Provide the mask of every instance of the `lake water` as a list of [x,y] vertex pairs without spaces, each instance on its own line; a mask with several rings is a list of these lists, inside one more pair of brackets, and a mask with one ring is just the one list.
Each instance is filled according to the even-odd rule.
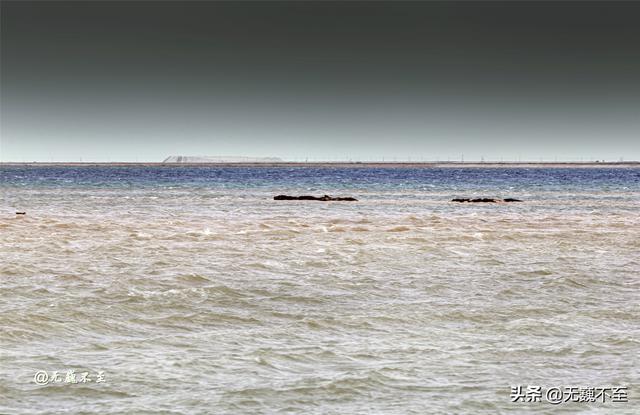
[[[394,168],[28,167],[0,167],[0,414],[72,413],[77,414],[355,414],[640,413],[640,169]],[[545,389],[571,387],[628,387],[628,402],[546,402]],[[276,194],[354,196],[359,202],[273,201]],[[542,386],[542,402],[511,402],[511,386]],[[523,203],[465,204],[449,202],[453,197],[518,197]],[[49,377],[43,386],[34,381],[38,371]]]

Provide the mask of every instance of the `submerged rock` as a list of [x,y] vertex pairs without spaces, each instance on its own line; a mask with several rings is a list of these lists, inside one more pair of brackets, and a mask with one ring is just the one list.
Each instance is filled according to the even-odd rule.
[[302,195],[304,196],[297,196],[279,195],[274,197],[274,200],[302,200],[325,201],[357,201],[357,199],[350,197],[332,197],[328,195],[325,195],[321,197]]
[[499,199],[493,198],[455,198],[450,201],[454,202],[458,202],[462,203],[466,202],[471,203],[490,203],[511,202],[521,202],[523,201],[518,199],[512,198]]

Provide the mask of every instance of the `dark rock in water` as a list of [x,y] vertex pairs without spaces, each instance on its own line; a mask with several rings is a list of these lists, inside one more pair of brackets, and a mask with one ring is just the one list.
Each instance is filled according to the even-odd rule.
[[475,203],[494,203],[498,201],[498,199],[490,198],[455,198],[457,199],[452,199],[452,202],[457,202],[464,203],[462,202]]
[[464,203],[462,202],[473,203],[489,203],[510,202],[522,202],[522,200],[511,198],[500,199],[490,198],[456,198],[451,200],[453,202],[457,202]]
[[350,197],[332,197],[328,195],[325,195],[321,197],[309,196],[303,195],[305,196],[297,196],[279,195],[274,197],[274,200],[302,200],[325,201],[357,201],[357,199]]
[[16,212],[16,215],[26,215],[26,212]]

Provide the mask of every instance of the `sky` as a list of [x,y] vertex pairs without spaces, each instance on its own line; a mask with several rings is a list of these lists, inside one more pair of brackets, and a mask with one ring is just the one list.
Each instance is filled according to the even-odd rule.
[[286,160],[412,160],[523,160],[640,160],[640,2],[330,2],[87,1],[4,1],[0,2],[0,161],[160,161],[170,155],[280,157]]

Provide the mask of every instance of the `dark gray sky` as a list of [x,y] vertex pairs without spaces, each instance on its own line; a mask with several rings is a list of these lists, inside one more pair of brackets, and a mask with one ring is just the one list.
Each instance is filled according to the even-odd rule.
[[135,161],[159,161],[171,154],[277,156],[287,159],[441,159],[523,159],[640,159],[640,3],[624,2],[181,2],[163,1],[119,2],[1,1],[1,114],[0,161]]

